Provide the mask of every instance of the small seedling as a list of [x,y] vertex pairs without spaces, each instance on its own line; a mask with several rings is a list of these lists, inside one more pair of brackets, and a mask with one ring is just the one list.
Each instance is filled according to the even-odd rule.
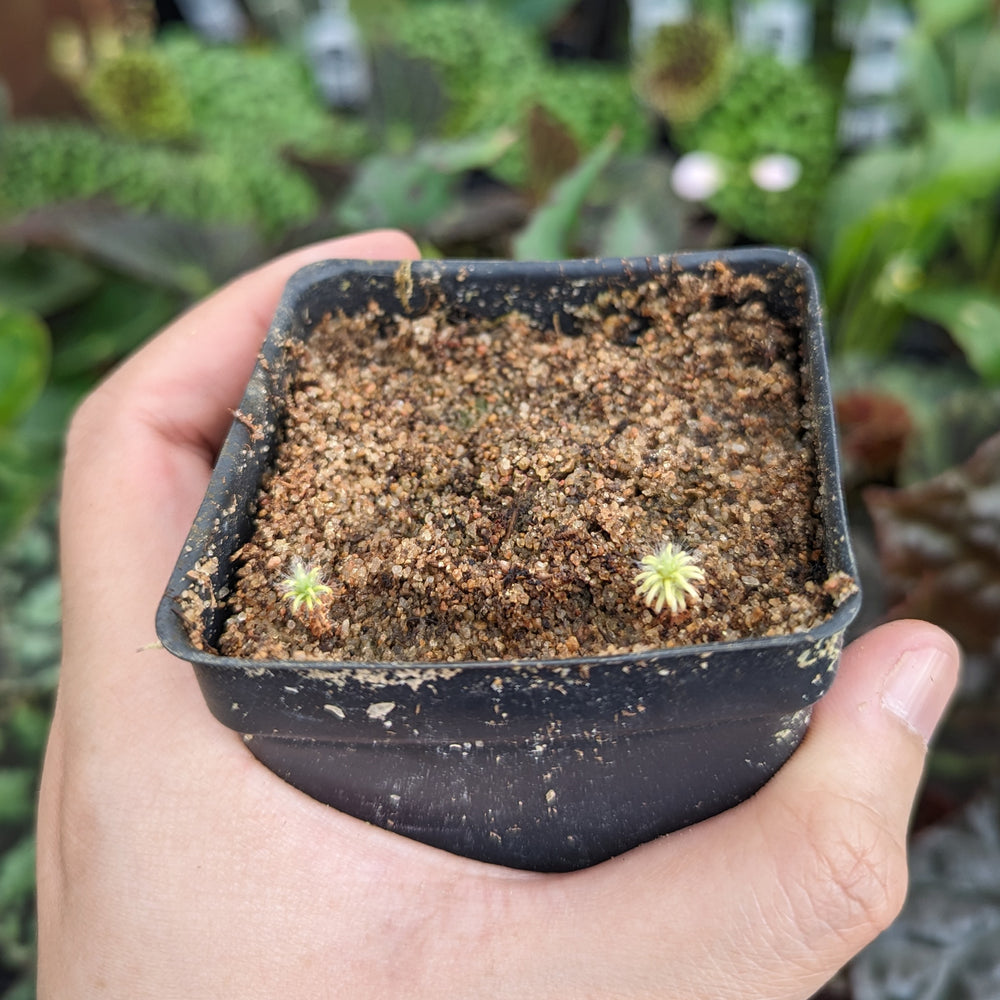
[[637,597],[641,599],[658,615],[666,605],[673,614],[686,608],[688,597],[693,601],[699,600],[699,593],[692,583],[705,580],[705,573],[687,552],[667,541],[657,551],[642,558],[639,564],[644,568],[634,578]]
[[320,568],[305,562],[300,557],[295,557],[292,562],[290,575],[281,581],[279,586],[284,597],[291,602],[291,611],[296,613],[303,608],[310,613],[315,609],[321,598],[332,593],[332,588],[323,582]]

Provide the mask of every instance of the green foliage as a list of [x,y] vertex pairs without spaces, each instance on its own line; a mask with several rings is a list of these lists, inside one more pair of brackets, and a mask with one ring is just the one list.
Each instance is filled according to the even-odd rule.
[[83,90],[93,112],[115,132],[135,139],[168,140],[185,138],[191,130],[191,114],[182,89],[181,78],[159,53],[149,48],[128,49],[99,63]]
[[692,20],[661,26],[640,52],[635,71],[636,90],[654,110],[674,125],[694,122],[718,99],[724,88],[730,67],[731,49],[728,33],[719,21],[707,18],[696,18]]
[[[289,155],[343,160],[355,157],[367,146],[366,126],[357,121],[333,114],[322,105],[304,62],[295,52],[278,48],[209,46],[184,32],[169,34],[149,48],[127,50],[99,64],[84,85],[84,93],[108,131],[77,123],[19,121],[8,125],[0,151],[0,214],[13,215],[61,202],[101,197],[129,210],[210,224],[247,225],[270,237],[312,220],[321,209],[318,194],[301,169],[289,160]],[[170,140],[187,139],[183,146]]]
[[0,436],[30,408],[41,391],[46,378],[50,355],[49,334],[43,322],[33,313],[27,310],[12,308],[0,301]]
[[[768,56],[747,55],[732,76],[719,102],[698,120],[676,131],[683,149],[713,152],[725,165],[726,181],[708,203],[726,224],[754,240],[807,246],[815,217],[824,195],[836,154],[836,108],[833,93],[804,67],[789,67]],[[787,191],[765,191],[754,184],[749,169],[757,158],[777,153],[788,154],[802,165],[801,179]]]
[[368,147],[365,126],[356,120],[332,113],[323,106],[305,61],[292,49],[270,46],[211,46],[184,31],[166,33],[157,44],[160,57],[168,64],[179,81],[192,118],[192,130],[206,148],[252,150],[254,159],[263,150],[272,158],[283,152],[348,160],[356,158]]
[[629,153],[648,147],[651,127],[634,98],[628,73],[624,68],[578,63],[554,63],[545,59],[539,37],[492,5],[451,0],[432,0],[426,3],[406,5],[388,30],[388,40],[408,57],[424,60],[438,76],[448,106],[441,128],[446,136],[463,136],[507,128],[516,130],[517,140],[492,169],[496,176],[514,186],[524,185],[527,175],[528,120],[533,108],[541,107],[564,127],[584,154],[595,148],[614,126],[622,130],[621,149]]
[[620,132],[613,131],[579,165],[556,184],[546,201],[531,218],[528,225],[514,240],[513,247],[515,259],[558,259],[572,255],[572,239],[579,221],[583,204],[590,190],[617,150],[621,137]]
[[390,23],[381,27],[384,34],[372,41],[391,43],[409,56],[427,60],[439,76],[450,106],[442,129],[447,136],[474,133],[497,124],[483,108],[491,103],[496,90],[520,89],[519,82],[524,75],[536,72],[543,63],[542,47],[536,37],[488,4],[461,0],[434,0],[425,3],[400,5]]
[[519,139],[496,167],[497,176],[518,187],[526,182],[529,135],[527,127],[532,108],[541,108],[557,123],[563,126],[584,156],[597,148],[612,129],[619,133],[619,149],[622,154],[636,153],[646,150],[651,143],[651,125],[635,99],[628,74],[623,70],[598,64],[547,64],[537,74],[523,76],[520,88],[505,89],[497,82],[492,102],[483,105],[484,126],[489,119],[496,125],[509,124],[519,130]]
[[393,226],[419,231],[450,206],[461,174],[471,169],[491,165],[510,143],[510,136],[499,130],[493,134],[443,142],[427,142],[419,144],[407,154],[379,154],[368,157],[360,164],[350,188],[338,205],[338,219],[348,230]]
[[57,476],[64,433],[70,413],[83,394],[111,366],[176,314],[183,301],[175,294],[114,274],[105,274],[63,253],[7,250],[0,254],[0,545],[12,538],[53,488]]
[[206,223],[249,224],[271,234],[311,218],[318,209],[318,196],[302,174],[268,150],[260,150],[251,158],[234,149],[189,151],[106,136],[84,125],[70,123],[12,122],[0,153],[0,209],[11,215],[56,203],[102,196],[125,208]]
[[995,343],[1000,277],[1000,152],[1000,28],[984,3],[941,4],[938,0],[926,0],[918,5],[919,20],[907,50],[909,112],[914,126],[902,145],[862,152],[846,162],[830,184],[818,233],[817,252],[823,267],[836,350],[884,356],[891,350],[906,317],[917,316],[945,326],[975,372],[991,383],[1000,379],[1000,361]]

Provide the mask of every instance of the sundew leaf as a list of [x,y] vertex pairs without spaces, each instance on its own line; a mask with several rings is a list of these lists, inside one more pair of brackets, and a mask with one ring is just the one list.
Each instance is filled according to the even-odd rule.
[[854,1000],[994,1000],[1000,993],[1000,796],[996,792],[970,805],[957,821],[928,829],[915,840],[910,853],[910,881],[908,899],[898,920],[851,964],[850,977]]
[[895,602],[894,617],[926,618],[951,631],[970,653],[1000,654],[1000,509],[1000,433],[983,443],[966,462],[930,480],[900,490],[871,488],[863,494],[875,527],[881,564],[888,592]]

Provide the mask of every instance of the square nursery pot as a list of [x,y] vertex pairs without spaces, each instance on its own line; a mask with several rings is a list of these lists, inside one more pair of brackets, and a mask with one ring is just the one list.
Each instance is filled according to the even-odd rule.
[[[306,267],[290,280],[204,499],[157,613],[157,632],[168,651],[193,664],[208,706],[219,721],[243,735],[250,751],[273,772],[320,801],[387,829],[470,858],[526,869],[564,871],[586,867],[733,806],[755,793],[791,755],[806,731],[812,706],[832,682],[846,628],[860,607],[860,593],[845,521],[817,285],[806,260],[782,249],[754,249],[653,258],[535,263],[472,261],[381,262],[331,261]],[[812,625],[775,626],[748,637],[688,642],[684,631],[660,649],[483,659],[364,662],[353,659],[244,658],[217,653],[243,550],[255,527],[258,490],[283,434],[287,387],[306,342],[327,314],[366,314],[381,326],[443,307],[460,328],[476,317],[495,319],[516,311],[535,325],[586,338],[585,321],[610,295],[628,315],[616,327],[627,351],[646,330],[663,337],[633,291],[643,286],[669,290],[696,276],[726,274],[747,280],[743,308],[762,309],[793,332],[792,367],[800,384],[803,430],[815,462],[816,547],[797,558],[806,565],[810,591],[838,592]],[[758,521],[760,498],[740,491],[738,460],[729,497]],[[759,345],[761,378],[778,357],[767,339]],[[682,624],[696,621],[703,605],[693,605],[677,617]],[[628,615],[652,617],[652,611],[636,600]],[[711,292],[696,309],[714,308],[719,293]],[[708,601],[714,586],[709,578],[700,587]],[[744,572],[746,587],[760,582]]]

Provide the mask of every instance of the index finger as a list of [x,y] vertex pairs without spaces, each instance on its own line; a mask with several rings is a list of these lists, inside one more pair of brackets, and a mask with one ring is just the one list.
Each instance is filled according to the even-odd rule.
[[106,380],[79,409],[67,441],[61,516],[64,646],[74,658],[91,654],[123,665],[151,636],[154,608],[207,485],[215,455],[245,387],[285,281],[303,265],[326,258],[390,258],[418,256],[413,242],[403,234],[384,231],[316,244],[286,255],[231,283],[178,319]]
[[120,369],[104,389],[128,392],[138,389],[147,403],[143,408],[155,423],[165,418],[178,441],[201,446],[214,454],[231,420],[230,408],[236,405],[248,381],[258,352],[287,279],[300,267],[319,260],[336,258],[411,259],[420,255],[413,241],[403,233],[387,230],[351,236],[310,245],[284,255],[234,281],[181,316]]

